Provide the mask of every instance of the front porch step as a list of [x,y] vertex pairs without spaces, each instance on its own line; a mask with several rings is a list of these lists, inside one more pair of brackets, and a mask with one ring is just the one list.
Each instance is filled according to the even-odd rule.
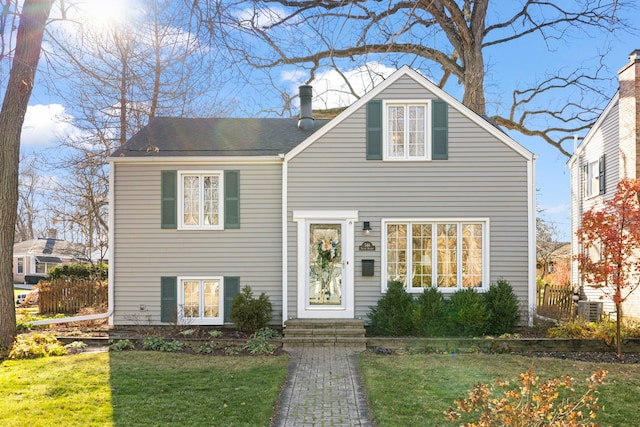
[[284,349],[300,347],[355,347],[364,350],[366,347],[366,341],[364,325],[364,321],[357,319],[292,319],[285,322],[282,341]]

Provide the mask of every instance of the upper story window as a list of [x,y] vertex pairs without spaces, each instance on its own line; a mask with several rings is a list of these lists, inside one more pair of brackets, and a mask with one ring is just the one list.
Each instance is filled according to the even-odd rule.
[[222,212],[222,202],[223,198],[222,189],[222,172],[216,172],[196,173],[192,172],[180,172],[179,177],[180,202],[178,205],[179,209],[180,227],[191,229],[219,229],[223,228]]
[[384,144],[385,148],[385,159],[392,160],[427,160],[430,158],[429,137],[429,103],[387,103],[385,109],[386,118],[384,122],[386,124],[386,128]]
[[443,291],[465,288],[485,288],[487,284],[487,270],[486,266],[487,254],[486,220],[472,221],[440,220],[436,221],[384,221],[386,239],[383,243],[383,264],[385,285],[391,281],[401,281],[408,291],[422,292],[425,288],[436,287]]
[[584,166],[584,192],[585,198],[593,197],[594,196],[605,193],[605,168],[604,155],[597,160],[589,163]]

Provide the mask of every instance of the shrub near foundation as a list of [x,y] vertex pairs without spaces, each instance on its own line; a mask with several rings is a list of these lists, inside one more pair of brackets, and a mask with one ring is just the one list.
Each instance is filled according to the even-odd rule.
[[509,282],[503,279],[499,279],[496,284],[492,284],[485,296],[487,307],[490,313],[488,328],[488,333],[494,335],[501,335],[512,332],[518,324],[520,317],[520,310],[518,301]]
[[413,319],[417,333],[421,336],[429,337],[444,336],[447,332],[447,302],[441,292],[434,288],[427,288],[416,300],[415,314]]
[[457,291],[451,295],[449,302],[449,311],[448,315],[450,331],[453,335],[464,336],[481,336],[488,332],[489,326],[490,313],[483,295],[470,288]]
[[483,294],[471,288],[456,291],[447,298],[437,288],[427,288],[416,298],[406,291],[402,282],[390,282],[386,293],[369,312],[372,333],[384,336],[410,336],[415,335],[432,337],[447,336],[482,336],[486,334],[500,335],[512,332],[517,325],[520,317],[519,305],[516,297],[507,281],[501,280],[496,284],[491,286],[487,293]]
[[261,329],[266,327],[267,323],[272,319],[272,305],[269,300],[269,298],[264,292],[257,298],[253,297],[253,292],[249,286],[245,286],[238,295],[237,294],[232,303],[231,318],[239,330],[251,334]]
[[414,321],[415,303],[413,296],[405,291],[402,281],[393,281],[388,284],[387,290],[384,296],[378,300],[376,307],[372,307],[369,317],[370,317],[372,330],[376,333],[385,336],[406,336],[415,335]]

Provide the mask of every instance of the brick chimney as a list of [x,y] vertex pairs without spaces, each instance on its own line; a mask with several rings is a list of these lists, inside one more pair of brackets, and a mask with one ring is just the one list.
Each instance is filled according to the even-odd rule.
[[629,55],[630,61],[618,72],[619,78],[619,137],[620,159],[620,177],[640,178],[640,49],[636,49]]

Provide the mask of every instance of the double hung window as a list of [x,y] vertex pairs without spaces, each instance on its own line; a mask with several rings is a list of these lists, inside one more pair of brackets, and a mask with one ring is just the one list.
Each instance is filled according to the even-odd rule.
[[409,291],[420,291],[428,287],[437,287],[442,289],[481,288],[486,285],[486,239],[485,235],[486,221],[439,221],[384,221],[386,234],[383,266],[386,272],[383,276],[385,280],[384,287],[390,281],[401,281]]

